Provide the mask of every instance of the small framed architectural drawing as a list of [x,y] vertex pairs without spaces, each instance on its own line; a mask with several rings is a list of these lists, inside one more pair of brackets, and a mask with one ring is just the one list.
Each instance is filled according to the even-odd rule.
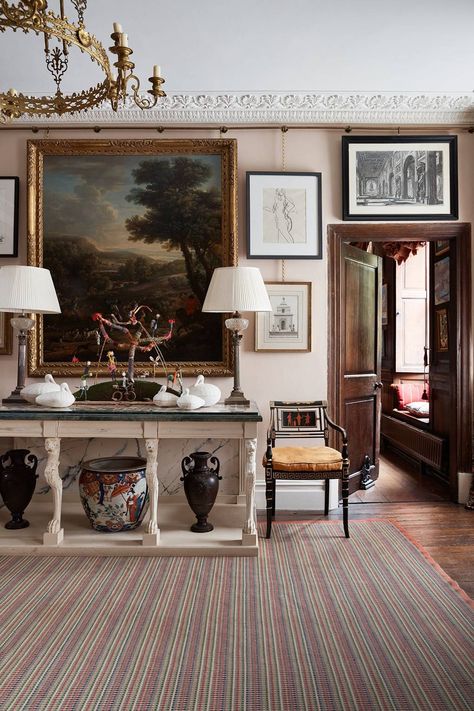
[[272,312],[260,312],[256,314],[255,327],[255,351],[296,351],[307,352],[311,350],[311,282],[265,282],[272,307]]
[[269,172],[247,172],[246,177],[247,199],[247,254],[248,258],[313,259],[322,259],[321,181],[321,173]]
[[0,177],[0,258],[13,257],[18,257],[18,219],[19,197],[19,177]]
[[353,137],[343,136],[342,142],[343,214],[343,220],[437,220],[458,218],[457,136],[363,136]]

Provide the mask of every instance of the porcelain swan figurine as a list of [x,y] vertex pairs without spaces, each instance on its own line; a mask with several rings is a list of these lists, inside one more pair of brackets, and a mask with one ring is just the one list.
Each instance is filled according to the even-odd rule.
[[205,406],[212,406],[219,402],[221,395],[220,389],[215,384],[205,383],[204,375],[198,375],[195,385],[190,388],[190,394],[197,396],[203,399],[205,403]]
[[163,385],[160,389],[158,393],[153,397],[154,404],[160,407],[176,407],[178,396],[174,394],[167,392],[167,386]]
[[185,389],[182,395],[178,398],[177,402],[177,406],[182,409],[188,410],[192,410],[197,409],[204,406],[205,402],[202,398],[195,395],[190,394],[189,389]]
[[75,402],[75,397],[71,392],[67,383],[62,383],[58,391],[49,392],[39,395],[36,399],[36,404],[41,406],[61,408],[69,407],[71,405]]
[[21,397],[25,399],[28,402],[34,404],[38,396],[50,392],[58,392],[60,389],[60,385],[56,382],[51,374],[46,374],[44,380],[45,381],[38,382],[28,385],[21,390]]

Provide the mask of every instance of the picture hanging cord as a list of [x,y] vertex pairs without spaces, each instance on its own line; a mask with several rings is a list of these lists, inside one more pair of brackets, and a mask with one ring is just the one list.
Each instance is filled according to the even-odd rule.
[[[288,131],[288,126],[281,126],[281,160],[282,172],[286,172],[286,135]],[[286,276],[285,273],[285,261],[283,258],[281,261],[281,279],[284,284]]]

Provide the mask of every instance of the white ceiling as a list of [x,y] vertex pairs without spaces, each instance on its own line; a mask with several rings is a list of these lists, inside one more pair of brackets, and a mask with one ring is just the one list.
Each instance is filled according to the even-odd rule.
[[[113,21],[119,21],[128,34],[139,76],[148,78],[153,64],[161,64],[168,92],[257,91],[362,91],[471,92],[474,88],[474,0],[249,0],[240,0],[232,5],[222,0],[175,0],[165,3],[152,0],[89,0],[85,26],[109,47]],[[0,89],[14,88],[31,93],[53,92],[54,85],[42,64],[42,39],[8,31],[0,35]],[[100,80],[100,73],[87,58],[72,50],[66,90],[81,89]],[[70,1],[65,0],[67,14],[73,19],[75,11]],[[50,8],[58,8],[58,0],[49,0]]]

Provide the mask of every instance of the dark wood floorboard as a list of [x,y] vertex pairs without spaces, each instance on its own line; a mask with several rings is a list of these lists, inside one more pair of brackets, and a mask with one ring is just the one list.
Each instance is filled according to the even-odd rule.
[[[392,519],[405,529],[430,555],[455,582],[474,599],[474,511],[466,510],[464,506],[446,500],[446,490],[442,484],[421,477],[418,472],[401,462],[398,467],[395,459],[384,457],[380,477],[373,489],[366,492],[358,492],[350,498],[349,520],[360,520],[371,518]],[[292,520],[315,520],[324,519],[324,514],[308,511],[277,511],[275,521]],[[342,520],[342,508],[329,512],[329,519]],[[260,511],[258,516],[264,518],[266,512]]]

